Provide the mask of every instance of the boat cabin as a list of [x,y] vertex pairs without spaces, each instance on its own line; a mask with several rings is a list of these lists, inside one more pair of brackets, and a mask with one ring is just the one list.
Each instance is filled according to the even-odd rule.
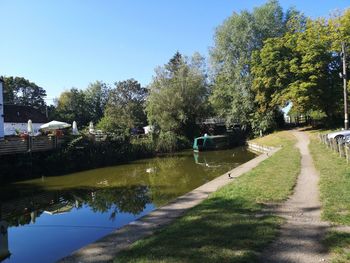
[[214,150],[223,149],[229,147],[229,137],[226,135],[220,135],[210,136],[206,135],[201,137],[195,138],[193,146],[194,151],[199,151]]

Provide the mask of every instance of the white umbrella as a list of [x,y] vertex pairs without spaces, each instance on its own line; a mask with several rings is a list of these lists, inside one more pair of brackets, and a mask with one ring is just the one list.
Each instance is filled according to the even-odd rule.
[[94,133],[94,128],[92,120],[89,125],[89,131],[90,133]]
[[28,120],[27,131],[29,135],[32,135],[33,133],[33,128],[32,121],[30,120]]
[[55,130],[60,129],[67,128],[71,127],[71,125],[67,123],[63,122],[55,121],[51,121],[51,122],[44,124],[40,126],[40,129],[47,130]]
[[72,130],[73,135],[78,135],[79,134],[76,121],[73,121]]

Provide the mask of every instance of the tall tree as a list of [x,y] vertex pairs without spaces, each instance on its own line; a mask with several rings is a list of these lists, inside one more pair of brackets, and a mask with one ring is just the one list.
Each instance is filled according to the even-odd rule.
[[63,91],[57,101],[56,112],[56,117],[63,121],[71,123],[75,121],[80,125],[87,125],[91,120],[91,116],[89,110],[87,106],[86,99],[84,91],[72,87],[69,91]]
[[256,110],[256,106],[254,100],[255,95],[252,89],[253,78],[251,74],[252,55],[254,51],[259,50],[263,45],[263,41],[269,38],[282,36],[286,30],[288,21],[293,14],[298,12],[294,10],[290,10],[284,15],[281,7],[277,1],[272,0],[260,7],[254,9],[252,13],[244,11],[239,14],[235,13],[225,21],[222,25],[218,27],[215,36],[215,45],[211,52],[211,58],[214,72],[213,88],[210,100],[217,114],[226,118],[228,122],[239,122],[243,124],[251,125],[252,118]]
[[163,132],[171,132],[180,135],[184,135],[191,139],[194,135],[196,126],[196,118],[201,116],[205,113],[207,97],[208,94],[206,76],[204,73],[204,60],[199,54],[195,54],[191,59],[184,58],[178,51],[170,60],[167,64],[156,69],[156,74],[153,78],[153,80],[149,87],[150,94],[147,103],[147,114],[149,122],[153,125],[157,127]]
[[87,107],[89,111],[90,115],[90,120],[96,123],[102,118],[104,113],[105,109],[110,93],[110,89],[105,83],[98,81],[89,84],[88,88],[84,91],[86,103],[85,107]]
[[330,120],[339,110],[339,104],[335,102],[341,101],[341,88],[340,81],[338,74],[340,71],[340,60],[338,54],[332,50],[332,42],[330,36],[330,28],[325,20],[320,19],[314,21],[308,20],[303,29],[295,28],[283,36],[284,37],[268,39],[261,50],[255,53],[252,67],[252,71],[254,76],[253,88],[256,93],[256,101],[259,106],[259,111],[260,115],[265,115],[272,110],[288,101],[293,102],[293,111],[308,115],[309,112],[317,112],[327,116]]
[[40,109],[44,111],[46,103],[45,102],[46,92],[43,88],[28,80],[24,78],[20,77],[4,77],[4,102],[7,104],[11,104],[29,106],[35,107]]
[[146,121],[146,116],[144,110],[145,105],[144,105],[147,93],[147,90],[140,85],[136,80],[132,79],[128,79],[128,80],[116,82],[115,85],[115,89],[110,90],[110,95],[107,103],[105,112],[99,126],[105,130],[116,132],[120,130],[124,131],[136,127],[145,125]]

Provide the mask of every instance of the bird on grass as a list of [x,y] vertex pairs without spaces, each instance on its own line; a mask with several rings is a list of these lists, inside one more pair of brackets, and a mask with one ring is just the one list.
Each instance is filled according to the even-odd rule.
[[234,177],[231,177],[231,173],[228,173],[228,178],[231,179]]

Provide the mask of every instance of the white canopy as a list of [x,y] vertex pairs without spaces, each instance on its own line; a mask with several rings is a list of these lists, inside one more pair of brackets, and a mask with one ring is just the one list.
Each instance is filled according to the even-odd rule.
[[58,121],[51,121],[51,122],[44,124],[40,126],[40,129],[47,130],[55,130],[60,129],[67,128],[71,127],[71,125],[67,123]]

